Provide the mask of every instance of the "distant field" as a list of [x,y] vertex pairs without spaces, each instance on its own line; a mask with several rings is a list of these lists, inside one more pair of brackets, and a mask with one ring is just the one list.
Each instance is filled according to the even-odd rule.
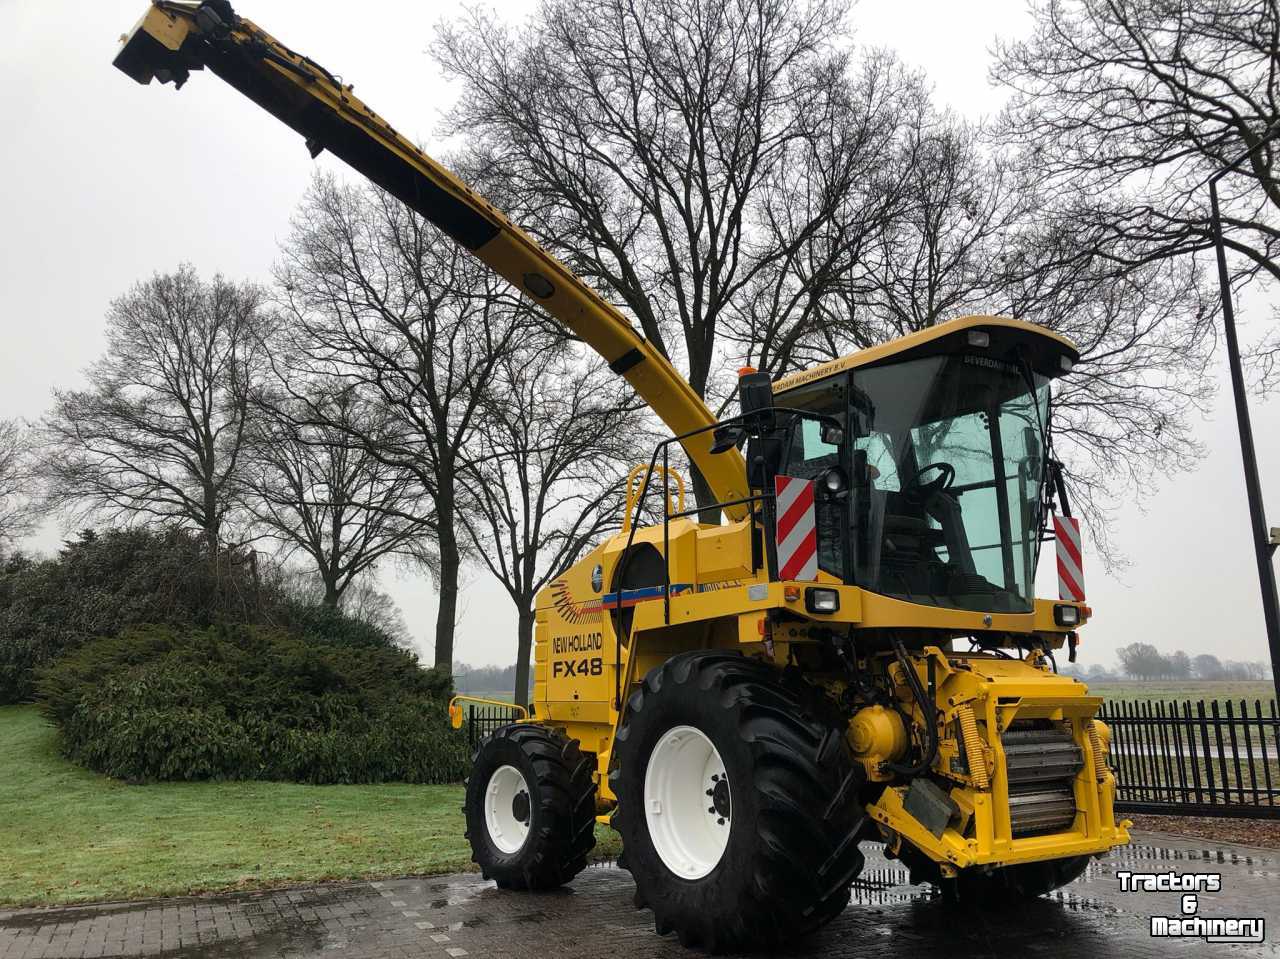
[[1264,708],[1275,697],[1274,686],[1270,681],[1205,681],[1184,680],[1180,681],[1120,681],[1088,683],[1090,693],[1101,695],[1110,700],[1136,702],[1199,700],[1224,702],[1230,700],[1237,704],[1243,699],[1252,706],[1255,700],[1261,700]]
[[510,689],[497,691],[493,690],[486,691],[482,690],[474,691],[458,689],[458,694],[499,701],[505,703],[509,703],[513,701],[513,693]]

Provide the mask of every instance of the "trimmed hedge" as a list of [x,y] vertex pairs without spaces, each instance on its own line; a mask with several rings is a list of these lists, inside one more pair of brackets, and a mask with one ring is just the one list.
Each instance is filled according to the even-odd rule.
[[314,643],[278,630],[249,626],[192,628],[150,626],[126,630],[120,636],[90,641],[42,671],[38,684],[42,710],[61,727],[63,751],[73,760],[108,775],[134,781],[218,779],[267,779],[313,783],[456,782],[464,776],[470,760],[464,735],[448,727],[442,682],[434,671],[423,670],[412,653],[380,646]]

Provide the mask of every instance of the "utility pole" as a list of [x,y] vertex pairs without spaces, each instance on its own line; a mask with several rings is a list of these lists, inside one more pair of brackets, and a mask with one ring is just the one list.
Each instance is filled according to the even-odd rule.
[[1211,210],[1211,229],[1216,252],[1227,351],[1239,432],[1245,480],[1264,616],[1268,639],[1276,700],[1280,706],[1280,612],[1272,556],[1280,540],[1280,529],[1268,529],[1265,517],[1254,442],[1238,344],[1217,189],[1217,182],[1275,137],[1280,129],[1273,129],[1254,146],[1209,179]]

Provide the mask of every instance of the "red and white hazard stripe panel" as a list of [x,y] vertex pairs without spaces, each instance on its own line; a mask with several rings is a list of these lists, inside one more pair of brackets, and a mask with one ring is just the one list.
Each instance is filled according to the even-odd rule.
[[815,487],[812,481],[779,475],[775,477],[777,558],[780,580],[816,580],[818,570],[815,501]]
[[1057,546],[1057,565],[1060,599],[1077,602],[1085,601],[1084,582],[1082,572],[1082,546],[1079,520],[1075,517],[1059,516],[1054,514],[1054,527]]

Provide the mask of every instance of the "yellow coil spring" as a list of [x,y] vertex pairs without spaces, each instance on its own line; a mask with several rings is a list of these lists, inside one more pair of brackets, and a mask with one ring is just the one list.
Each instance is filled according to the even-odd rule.
[[1097,728],[1095,722],[1091,720],[1088,724],[1087,729],[1093,760],[1095,775],[1098,782],[1102,782],[1106,779],[1107,767],[1106,762]]
[[971,775],[976,789],[982,791],[989,788],[989,779],[984,749],[973,708],[967,704],[960,707],[957,712]]

